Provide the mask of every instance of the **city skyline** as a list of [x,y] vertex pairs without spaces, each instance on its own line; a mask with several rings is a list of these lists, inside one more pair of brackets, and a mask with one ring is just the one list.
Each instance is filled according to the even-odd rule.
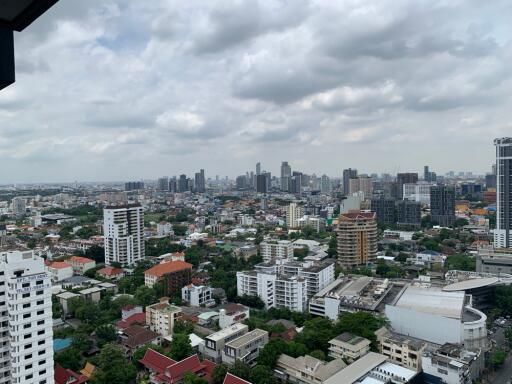
[[[440,173],[459,168],[484,174],[493,162],[492,140],[511,131],[507,120],[511,78],[508,68],[510,26],[506,18],[511,5],[503,0],[484,5],[479,2],[442,3],[366,2],[336,4],[319,1],[286,3],[271,1],[226,4],[184,3],[169,5],[160,0],[149,4],[95,1],[77,3],[61,1],[21,34],[16,34],[17,82],[0,93],[0,154],[2,161],[0,180],[6,183],[87,180],[122,180],[148,178],[205,168],[208,175],[225,174],[234,177],[260,160],[263,168],[277,174],[282,160],[307,173],[319,172],[334,176],[347,167],[380,173],[420,171],[425,164]],[[190,24],[191,14],[197,22]]]

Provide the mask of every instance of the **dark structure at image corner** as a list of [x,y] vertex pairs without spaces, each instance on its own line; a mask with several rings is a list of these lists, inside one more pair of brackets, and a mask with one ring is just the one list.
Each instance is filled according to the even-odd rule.
[[13,35],[14,31],[20,32],[28,26],[55,4],[59,0],[0,0],[0,90],[14,83],[15,79],[15,69],[14,46]]

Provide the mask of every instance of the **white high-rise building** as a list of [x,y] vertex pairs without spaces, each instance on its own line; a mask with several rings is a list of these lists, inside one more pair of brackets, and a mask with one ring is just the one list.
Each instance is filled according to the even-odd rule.
[[124,266],[136,263],[145,258],[145,253],[143,233],[144,227],[144,214],[141,206],[137,204],[129,205],[108,207],[104,209],[104,235],[105,257],[105,262],[108,266],[114,262],[119,263]]
[[271,240],[260,243],[260,253],[264,261],[267,262],[274,260],[283,259],[292,259],[294,254],[293,249],[293,245],[291,241],[287,240]]
[[0,383],[47,384],[54,384],[52,314],[51,286],[50,277],[45,271],[43,259],[34,255],[33,251],[0,251]]
[[25,198],[21,197],[14,197],[12,200],[12,212],[16,215],[22,215],[26,214],[26,202]]
[[286,217],[286,224],[288,228],[296,228],[300,225],[298,225],[298,220],[303,217],[304,213],[303,207],[301,206],[296,203],[290,203],[288,207],[287,206]]
[[511,230],[512,214],[512,137],[506,138],[495,139],[494,143],[496,147],[496,154],[497,200],[496,228],[494,231],[494,246],[497,248],[512,248],[512,234]]

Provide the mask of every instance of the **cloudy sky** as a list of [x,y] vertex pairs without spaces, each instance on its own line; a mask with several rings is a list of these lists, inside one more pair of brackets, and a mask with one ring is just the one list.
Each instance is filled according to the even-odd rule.
[[512,2],[508,0],[426,0],[339,0],[300,0],[194,1],[62,0],[24,32],[16,34],[17,82],[0,93],[0,184],[8,182],[139,179],[193,172],[205,167],[207,177],[242,174],[260,160],[263,168],[277,174],[281,161],[288,160],[294,169],[339,177],[342,168],[355,167],[364,172],[420,171],[425,163],[441,174],[451,169],[487,172],[493,159],[493,137],[512,135],[512,23]]

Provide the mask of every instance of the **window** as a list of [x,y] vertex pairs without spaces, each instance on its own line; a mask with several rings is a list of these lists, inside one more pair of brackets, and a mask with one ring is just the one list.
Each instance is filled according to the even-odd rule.
[[25,319],[31,317],[31,313],[27,313],[23,315],[23,319]]
[[36,305],[40,305],[44,304],[44,300],[38,300],[36,303]]
[[29,355],[25,355],[25,360],[30,359],[32,358],[32,354],[27,354]]
[[40,340],[39,342],[38,340],[38,345],[42,345],[45,344],[45,340]]
[[29,333],[24,335],[24,339],[27,339],[31,337],[31,334]]
[[25,376],[26,380],[29,380],[33,378],[33,376],[34,375],[30,374]]
[[43,280],[37,280],[36,283],[36,285],[42,285],[43,284]]
[[26,344],[24,347],[24,349],[28,349],[32,347],[32,343],[28,343],[30,344]]
[[26,370],[31,369],[32,369],[33,365],[32,367],[32,364],[27,364],[29,365],[26,365],[25,369],[28,369]]
[[40,350],[39,352],[38,350],[38,355],[42,355],[45,354],[45,350]]
[[25,305],[24,303],[22,307],[24,308],[28,308],[32,305],[29,303],[25,303]]
[[45,368],[44,370],[39,371],[39,375],[44,375],[46,372]]
[[44,294],[44,291],[42,290],[38,291],[36,291],[36,295],[40,295]]
[[39,320],[37,323],[37,325],[43,325],[44,324],[44,320]]
[[38,312],[37,310],[37,315],[41,315],[44,314],[44,310],[39,310]]
[[31,324],[29,323],[25,324],[23,326],[24,329],[27,329],[31,327]]
[[22,288],[25,288],[30,287],[30,283],[23,283],[22,286]]
[[46,360],[40,360],[38,363],[38,365],[44,365],[46,362]]
[[41,335],[45,333],[45,330],[41,330],[36,333],[39,335]]
[[22,298],[26,298],[30,297],[30,293],[24,293],[23,295],[22,293]]

